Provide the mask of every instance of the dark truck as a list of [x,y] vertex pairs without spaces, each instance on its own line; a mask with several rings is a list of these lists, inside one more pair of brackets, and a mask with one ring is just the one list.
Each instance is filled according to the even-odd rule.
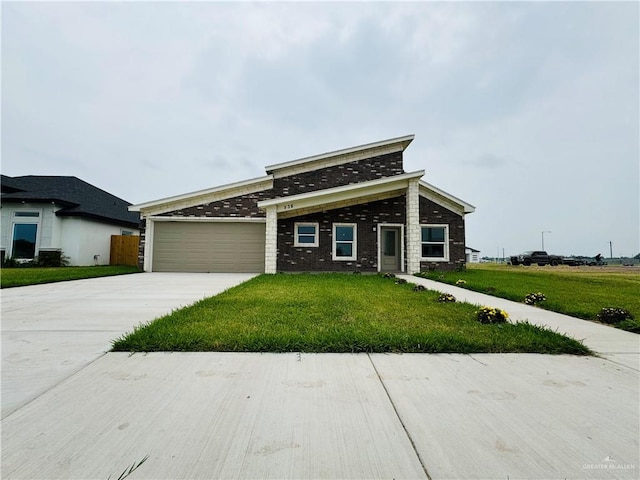
[[528,266],[532,264],[557,266],[563,263],[563,259],[561,256],[551,255],[544,251],[528,251],[519,255],[510,257],[511,265],[523,265]]

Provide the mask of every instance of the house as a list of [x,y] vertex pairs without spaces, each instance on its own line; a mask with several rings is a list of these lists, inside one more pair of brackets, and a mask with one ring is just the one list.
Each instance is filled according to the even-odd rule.
[[1,175],[1,217],[0,246],[2,258],[9,257],[19,260],[29,260],[62,254],[68,258],[70,265],[109,264],[111,235],[139,235],[138,215],[128,211],[129,203],[73,176],[24,176],[12,177]]
[[131,206],[130,211],[140,212],[142,226],[139,261],[144,271],[217,272],[293,272],[308,271],[415,272],[428,269],[453,269],[465,264],[465,214],[475,211],[473,206],[423,181],[424,171],[404,172],[403,153],[415,137],[409,135],[268,166],[266,176]]
[[480,251],[472,248],[470,247],[466,247],[465,249],[466,261],[468,263],[479,263],[479,255]]

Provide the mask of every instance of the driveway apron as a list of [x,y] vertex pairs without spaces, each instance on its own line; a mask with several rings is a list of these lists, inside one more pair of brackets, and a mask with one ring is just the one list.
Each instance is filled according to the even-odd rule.
[[2,322],[2,418],[11,413],[98,358],[110,349],[111,341],[137,326],[208,296],[214,295],[251,278],[252,274],[196,274],[174,273],[143,273],[4,289],[0,290]]

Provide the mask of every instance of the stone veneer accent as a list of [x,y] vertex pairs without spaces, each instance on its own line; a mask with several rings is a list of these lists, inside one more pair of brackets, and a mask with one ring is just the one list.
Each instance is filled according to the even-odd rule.
[[138,267],[140,270],[144,270],[144,259],[146,239],[146,225],[147,221],[146,218],[142,218],[140,222],[139,242],[138,255]]
[[407,218],[406,243],[407,273],[412,274],[416,273],[420,271],[421,239],[421,231],[419,223],[420,208],[419,207],[419,181],[417,180],[410,180],[407,190],[406,197]]
[[267,209],[266,214],[265,241],[265,272],[270,274],[277,273],[277,258],[278,254],[277,241],[277,234],[278,228],[277,211],[276,207],[272,206]]
[[[379,223],[405,224],[406,216],[406,202],[404,196],[394,198],[291,218],[277,220],[277,240],[278,246],[277,271],[283,272],[292,271],[348,271],[377,272],[378,256],[377,228]],[[333,223],[357,223],[357,261],[332,261],[332,245]],[[298,222],[319,223],[319,247],[294,247],[294,225]]]
[[421,196],[419,200],[420,208],[420,224],[449,224],[449,262],[420,261],[420,271],[435,270],[454,270],[458,268],[464,268],[466,263],[465,250],[465,230],[464,217],[443,207]]
[[312,171],[274,179],[274,188],[275,194],[273,198],[299,194],[309,192],[388,177],[404,173],[402,152],[387,154]]

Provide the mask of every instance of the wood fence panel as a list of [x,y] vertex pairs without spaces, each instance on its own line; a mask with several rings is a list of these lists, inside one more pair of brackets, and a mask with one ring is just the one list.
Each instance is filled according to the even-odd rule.
[[109,265],[124,265],[137,266],[138,262],[139,236],[124,235],[111,235],[110,258]]

